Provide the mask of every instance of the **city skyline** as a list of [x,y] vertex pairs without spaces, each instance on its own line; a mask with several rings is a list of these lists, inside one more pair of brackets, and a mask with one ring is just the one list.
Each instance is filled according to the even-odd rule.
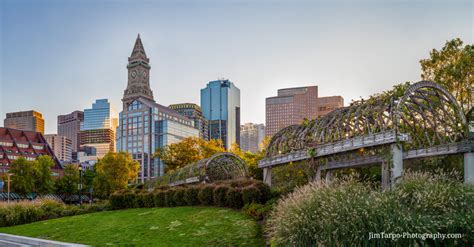
[[[419,80],[420,68],[418,61],[428,56],[431,49],[442,47],[446,40],[459,37],[466,43],[472,43],[472,3],[468,0],[449,3],[421,1],[410,5],[392,1],[381,4],[365,1],[355,4],[344,2],[335,5],[323,1],[312,3],[300,1],[296,3],[282,1],[274,3],[262,2],[234,2],[218,3],[185,1],[176,3],[165,1],[135,5],[131,2],[100,2],[96,4],[87,1],[62,3],[54,1],[38,3],[27,1],[1,1],[2,21],[0,67],[1,71],[0,114],[4,119],[6,112],[33,110],[43,113],[46,134],[56,133],[56,117],[86,108],[94,99],[109,98],[116,108],[120,108],[123,89],[126,85],[125,60],[137,34],[141,34],[148,55],[152,61],[151,84],[157,102],[166,105],[182,102],[199,103],[199,90],[209,81],[222,77],[232,81],[242,90],[241,103],[242,122],[265,123],[265,98],[272,96],[277,89],[299,86],[318,85],[322,96],[341,95],[348,102],[390,88],[397,83]],[[140,12],[144,18],[125,18],[130,11]],[[418,13],[423,6],[423,19]]]

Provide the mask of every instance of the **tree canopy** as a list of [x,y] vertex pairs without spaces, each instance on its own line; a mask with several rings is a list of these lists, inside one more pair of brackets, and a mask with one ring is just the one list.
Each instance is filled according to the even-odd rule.
[[97,195],[104,197],[117,190],[124,189],[126,188],[129,182],[135,181],[138,175],[139,167],[140,167],[138,162],[132,159],[131,155],[125,152],[121,152],[117,153],[110,152],[97,162],[95,166],[96,175],[93,180],[94,190]]
[[474,69],[474,45],[468,44],[464,46],[462,40],[458,38],[447,41],[443,48],[440,50],[433,49],[430,53],[430,57],[420,61],[422,72],[421,76],[423,80],[430,80],[440,84],[450,91],[460,104],[464,113],[467,113],[473,106],[474,101],[473,97],[474,77],[473,79]]
[[160,158],[166,165],[166,172],[178,169],[187,165],[198,161],[202,159],[211,157],[215,154],[222,152],[225,152],[222,142],[219,140],[214,140],[206,141],[197,137],[188,137],[179,142],[168,145],[162,148],[158,148],[153,156]]
[[12,174],[11,179],[11,186],[13,191],[20,194],[26,194],[34,192],[40,194],[44,194],[51,193],[54,189],[54,184],[53,179],[51,173],[51,169],[54,165],[54,161],[48,156],[38,156],[36,160],[28,160],[23,157],[21,157],[13,161],[8,172]]

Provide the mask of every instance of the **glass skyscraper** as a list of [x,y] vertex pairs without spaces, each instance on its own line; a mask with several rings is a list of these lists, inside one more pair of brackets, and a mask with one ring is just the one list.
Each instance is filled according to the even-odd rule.
[[232,143],[236,143],[240,145],[240,91],[230,80],[217,80],[215,81],[210,81],[205,88],[201,89],[201,106],[204,117],[209,121],[208,127],[209,135],[208,135],[210,139],[221,139],[226,149],[231,147]]
[[81,124],[80,139],[80,146],[82,149],[95,148],[97,158],[102,158],[106,153],[115,151],[115,132],[118,123],[117,114],[115,110],[107,99],[98,99],[92,104],[92,108],[84,110],[84,120]]
[[117,130],[117,151],[124,151],[130,153],[134,159],[140,163],[139,180],[143,181],[163,175],[165,166],[161,160],[152,156],[157,148],[178,142],[186,137],[195,136],[199,136],[199,130],[195,128],[192,120],[181,115],[177,112],[165,106],[155,103],[149,81],[149,72],[151,68],[142,43],[140,37],[138,36],[127,67],[128,71],[128,83],[123,98],[123,110],[119,115],[119,124]]

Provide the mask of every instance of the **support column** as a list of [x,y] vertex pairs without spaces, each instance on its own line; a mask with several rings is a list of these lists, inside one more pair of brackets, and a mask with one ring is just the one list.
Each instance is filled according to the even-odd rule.
[[263,168],[263,179],[266,184],[271,187],[272,182],[271,175],[271,167],[267,167]]
[[467,183],[474,184],[474,153],[472,152],[468,152],[470,153],[464,153],[464,182]]
[[403,152],[401,144],[392,144],[391,147],[392,161],[391,168],[391,187],[393,188],[397,182],[398,183],[402,178],[403,174]]
[[313,182],[320,183],[321,181],[321,167],[319,166],[318,165],[315,176],[313,179]]
[[388,161],[383,161],[381,167],[381,178],[382,176],[381,186],[382,190],[385,190],[390,188],[390,170]]
[[333,175],[333,170],[327,170],[326,173],[325,177],[326,183],[330,183],[332,181]]

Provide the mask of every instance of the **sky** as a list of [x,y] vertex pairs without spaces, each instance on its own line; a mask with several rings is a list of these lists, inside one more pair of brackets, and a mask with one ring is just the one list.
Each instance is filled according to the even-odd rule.
[[95,99],[108,98],[118,111],[122,109],[121,99],[127,84],[127,60],[139,32],[151,65],[150,81],[156,102],[165,105],[188,102],[200,104],[200,91],[209,81],[221,78],[230,79],[241,91],[241,122],[265,123],[265,97],[276,96],[278,88],[318,85],[320,96],[342,95],[346,105],[352,100],[390,89],[393,85],[407,81],[419,81],[421,71],[419,60],[427,57],[433,48],[440,49],[446,41],[458,37],[466,43],[473,44],[473,1],[293,1],[243,0],[239,1],[181,0],[174,1],[76,0],[0,0],[0,119],[8,112],[34,109],[44,114],[46,133],[57,133],[57,115],[90,108]]

